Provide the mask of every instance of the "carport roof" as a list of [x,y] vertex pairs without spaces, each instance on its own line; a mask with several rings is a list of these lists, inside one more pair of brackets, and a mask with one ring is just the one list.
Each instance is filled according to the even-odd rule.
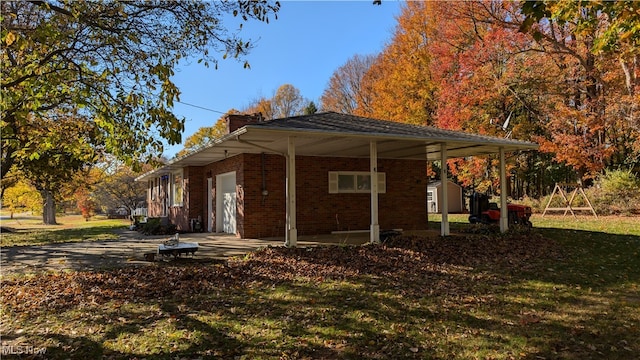
[[162,172],[174,170],[187,166],[201,166],[243,153],[260,153],[287,154],[288,140],[292,136],[295,140],[296,154],[300,156],[311,156],[368,158],[370,154],[370,140],[377,142],[378,159],[439,160],[442,144],[446,147],[448,158],[454,158],[497,153],[501,147],[507,152],[537,149],[537,144],[529,142],[447,130],[432,127],[393,122],[331,112],[315,114],[271,120],[246,125],[198,150],[180,158],[174,159],[167,165],[141,176],[136,180],[144,180]]

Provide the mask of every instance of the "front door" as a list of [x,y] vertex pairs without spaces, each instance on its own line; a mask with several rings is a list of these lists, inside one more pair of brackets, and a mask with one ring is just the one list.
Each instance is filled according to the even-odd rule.
[[236,172],[231,172],[216,176],[216,231],[232,234],[236,234],[236,216],[237,212],[236,199]]

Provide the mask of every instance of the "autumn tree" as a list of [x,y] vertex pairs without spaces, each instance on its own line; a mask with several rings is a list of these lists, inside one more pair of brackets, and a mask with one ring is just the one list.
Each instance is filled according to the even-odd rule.
[[348,114],[366,113],[368,110],[357,111],[359,106],[365,109],[369,109],[371,105],[371,101],[367,95],[362,89],[364,83],[363,78],[375,60],[375,55],[360,56],[362,55],[356,55],[347,60],[347,62],[334,71],[321,97],[322,106],[323,111],[331,111]]
[[274,91],[272,98],[267,98],[263,96],[254,99],[250,104],[240,111],[241,113],[252,114],[260,113],[265,120],[294,116],[303,114],[311,102],[304,98],[301,94],[299,89],[290,84],[284,84]]
[[271,100],[272,114],[273,118],[280,118],[289,117],[302,114],[305,105],[305,100],[298,89],[294,86],[290,84],[284,84],[279,87]]
[[14,213],[20,211],[26,211],[37,212],[41,211],[41,204],[42,206],[40,195],[36,189],[26,181],[22,179],[18,180],[4,191],[2,198],[2,206],[10,211],[10,216],[13,220]]
[[23,151],[36,136],[47,138],[50,122],[40,122],[32,137],[17,137],[19,130],[27,126],[29,118],[52,119],[47,113],[55,109],[80,109],[87,121],[101,138],[101,149],[131,162],[152,157],[163,149],[163,139],[170,144],[180,143],[185,121],[173,115],[172,108],[180,93],[172,79],[176,67],[184,58],[194,58],[206,65],[218,65],[218,56],[242,59],[252,47],[252,43],[226,30],[222,22],[226,13],[246,21],[267,21],[278,12],[280,4],[267,1],[208,2],[188,1],[93,1],[48,0],[44,1],[0,1],[2,19],[1,35],[2,63],[0,80],[1,90],[2,179],[14,164],[28,160],[45,159],[44,153]]
[[259,113],[262,114],[263,118],[269,120],[274,119],[274,112],[272,100],[263,96],[253,100],[250,104],[241,111],[242,113],[251,114],[255,114]]
[[99,179],[93,189],[93,200],[100,206],[106,210],[112,209],[116,209],[123,206],[129,209],[130,215],[133,210],[145,203],[146,199],[147,184],[143,182],[136,182],[135,179],[145,171],[150,171],[149,164],[139,172],[134,171],[124,163],[112,157],[108,157],[96,167],[99,172]]
[[[514,175],[530,184],[536,183],[540,194],[548,182],[594,178],[604,167],[637,166],[638,118],[635,77],[629,76],[635,62],[633,39],[635,32],[623,30],[629,25],[618,26],[615,32],[626,36],[620,44],[608,47],[600,45],[600,38],[609,32],[611,24],[619,22],[613,14],[624,14],[623,7],[637,14],[638,3],[614,4],[570,2],[528,2],[523,5],[541,4],[544,21],[535,24],[522,14],[520,4],[509,2],[436,3],[432,8],[436,13],[433,19],[431,74],[438,83],[438,104],[436,122],[438,126],[496,135],[509,135],[519,139],[539,141],[543,153],[520,154],[513,157]],[[454,171],[462,169],[467,179],[478,179],[481,172],[487,173],[492,168],[487,161],[484,166],[464,164],[467,160],[455,160]],[[567,167],[574,169],[574,175],[567,172]],[[466,171],[475,168],[475,173]]]
[[89,220],[95,213],[96,204],[91,193],[88,192],[87,189],[78,189],[75,194],[76,202],[77,206],[86,222]]
[[[432,79],[436,84],[437,106],[434,113],[434,124],[442,128],[532,141],[543,132],[538,121],[539,111],[537,91],[547,69],[540,60],[523,50],[530,47],[531,40],[516,30],[491,25],[487,20],[491,16],[480,2],[451,3],[442,1],[428,8],[428,16],[431,20],[429,48],[433,58],[430,64]],[[498,188],[498,164],[491,156],[449,160],[449,166],[453,176],[462,184],[482,191]],[[535,153],[515,154],[509,158],[510,173],[526,180],[523,186],[527,188],[527,193],[531,194],[538,185],[537,175],[530,166]],[[504,6],[496,6],[494,16],[504,18],[511,16],[510,9],[511,3]]]
[[[392,39],[361,82],[361,88],[372,95],[372,102],[365,115],[398,121],[431,124],[443,128],[540,142],[542,151],[510,155],[508,164],[517,192],[540,195],[555,181],[587,180],[597,175],[602,169],[621,167],[635,169],[640,168],[639,84],[640,4],[629,1],[610,2],[534,1],[528,2],[471,1],[467,2],[410,2],[403,7]],[[465,185],[491,189],[497,170],[495,160],[489,157],[450,160],[449,165],[452,175]]]
[[527,16],[504,22],[505,26],[516,26],[537,41],[537,49],[553,60],[561,72],[558,94],[554,94],[548,124],[552,135],[542,140],[543,150],[555,153],[557,159],[574,167],[583,178],[592,178],[605,167],[614,168],[620,166],[632,169],[640,169],[640,31],[640,3],[632,1],[602,2],[535,2],[522,3],[522,12]]
[[[495,17],[505,19],[513,16],[519,4],[496,2],[431,2],[427,3],[413,2],[406,5],[398,18],[398,26],[391,41],[366,75],[364,87],[374,94],[371,116],[388,118],[398,121],[432,125],[447,129],[527,140],[532,140],[546,133],[539,120],[544,117],[541,111],[539,87],[547,82],[545,78],[550,62],[542,60],[533,52],[528,52],[534,40],[514,29],[497,26],[489,20]],[[449,160],[450,173],[463,185],[486,191],[497,187],[497,162],[491,156]],[[526,179],[523,186],[531,192],[531,187],[539,185],[540,174],[536,173],[532,165],[540,162],[535,153],[510,156],[508,166],[513,174]]]
[[56,203],[63,185],[76,175],[80,171],[87,169],[95,162],[99,155],[96,151],[100,144],[95,141],[96,125],[77,113],[72,116],[66,113],[58,114],[51,113],[52,118],[44,118],[29,116],[25,119],[24,124],[15,135],[16,140],[26,145],[16,151],[16,157],[22,159],[13,166],[41,193],[43,208],[43,224],[56,224]]
[[391,42],[375,60],[365,75],[361,87],[362,96],[358,100],[359,115],[402,122],[425,125],[433,124],[433,113],[435,108],[434,93],[434,83],[431,78],[429,66],[432,59],[428,45],[431,40],[429,36],[429,29],[432,20],[427,17],[428,9],[434,3],[413,1],[403,5]]

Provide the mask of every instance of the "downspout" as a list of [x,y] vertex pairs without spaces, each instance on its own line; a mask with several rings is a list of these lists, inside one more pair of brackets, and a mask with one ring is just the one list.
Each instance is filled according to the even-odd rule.
[[[292,215],[291,213],[295,207],[290,206],[295,204],[295,199],[292,204],[289,197],[292,189],[295,197],[295,186],[292,188],[289,184],[290,178],[289,178],[292,166],[290,165],[295,165],[295,147],[292,139],[289,139],[288,150],[286,153],[274,150],[264,146],[240,139],[239,134],[235,137],[237,142],[265,150],[271,153],[280,154],[285,158],[287,179],[286,187],[287,199],[285,207],[285,213],[288,215],[285,223],[285,246],[290,247],[296,247],[297,239],[297,230],[294,225],[293,229],[290,228],[291,222],[291,215],[293,218],[293,222],[295,225],[295,214]],[[263,186],[263,191],[266,190],[266,185]],[[291,154],[293,151],[293,160]],[[293,171],[295,171],[295,167],[293,167]],[[294,182],[295,180],[295,174],[294,176]],[[264,197],[264,191],[263,193],[263,199]]]

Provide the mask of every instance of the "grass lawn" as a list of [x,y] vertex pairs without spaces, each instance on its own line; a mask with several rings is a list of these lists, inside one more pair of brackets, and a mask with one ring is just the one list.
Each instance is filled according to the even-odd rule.
[[44,352],[46,358],[119,358],[178,359],[218,358],[229,359],[399,359],[638,359],[640,345],[640,220],[630,218],[578,219],[555,217],[533,218],[535,229],[529,234],[468,234],[465,216],[452,216],[452,232],[461,232],[446,239],[402,237],[383,245],[346,246],[306,249],[268,248],[224,265],[191,266],[186,263],[79,273],[50,273],[4,279],[0,288],[2,304],[0,329],[4,351],[27,349]]
[[116,239],[117,235],[113,233],[113,229],[124,228],[130,224],[129,220],[115,219],[108,219],[103,216],[94,216],[88,222],[80,215],[69,215],[57,216],[58,225],[43,225],[40,217],[21,215],[17,215],[12,219],[2,219],[0,226],[12,229],[12,232],[2,232],[0,235],[0,246],[29,245],[39,245],[51,243],[86,241],[90,240],[95,241]]

